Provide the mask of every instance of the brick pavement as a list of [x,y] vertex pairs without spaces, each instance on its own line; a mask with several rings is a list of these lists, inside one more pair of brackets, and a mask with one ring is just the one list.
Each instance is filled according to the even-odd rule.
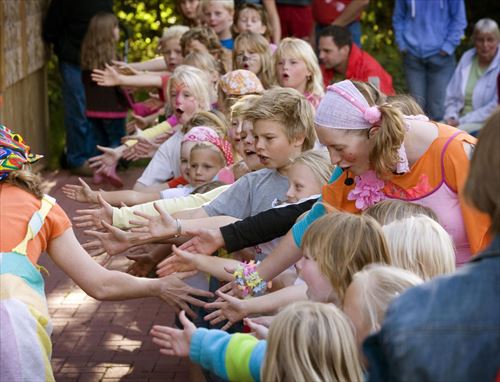
[[[46,267],[50,274],[46,279],[46,289],[49,308],[54,328],[52,337],[53,345],[52,363],[56,381],[149,381],[189,381],[189,360],[175,357],[168,357],[161,355],[148,334],[152,324],[172,325],[174,318],[174,310],[167,305],[154,298],[132,300],[121,302],[99,302],[88,296],[54,265],[48,256],[44,255],[40,263]],[[51,187],[50,192],[70,217],[75,216],[75,210],[87,206],[65,198],[60,189],[66,183],[77,183],[77,177],[73,176],[67,171],[58,171],[43,174],[45,179]],[[143,169],[132,168],[119,174],[124,178],[125,187],[131,187]],[[107,268],[123,270],[129,261],[123,257],[116,257],[108,264]],[[81,243],[88,240],[79,229],[74,229]]]

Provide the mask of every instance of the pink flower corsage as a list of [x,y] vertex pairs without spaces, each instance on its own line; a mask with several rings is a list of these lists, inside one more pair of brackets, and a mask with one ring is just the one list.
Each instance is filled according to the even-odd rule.
[[355,177],[355,188],[348,193],[348,200],[354,200],[356,208],[360,210],[364,210],[372,206],[386,198],[382,190],[385,184],[382,180],[379,179],[374,171],[371,170],[362,175]]

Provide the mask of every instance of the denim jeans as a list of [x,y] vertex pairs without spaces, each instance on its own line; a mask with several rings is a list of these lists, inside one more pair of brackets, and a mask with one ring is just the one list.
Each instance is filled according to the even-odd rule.
[[435,121],[441,121],[444,115],[444,102],[447,86],[454,72],[456,65],[456,61],[454,55],[446,55],[436,54],[425,59],[419,58],[409,53],[405,53],[403,60],[407,83],[410,93],[419,103],[430,118]]
[[125,118],[88,118],[89,122],[93,132],[95,139],[95,143],[93,146],[93,155],[97,155],[101,153],[96,149],[96,145],[108,147],[117,147],[121,145],[121,139],[125,134]]
[[73,168],[81,166],[93,153],[95,145],[92,131],[85,114],[86,105],[84,87],[82,81],[80,67],[68,62],[60,61],[59,67],[62,79],[62,90],[64,110],[64,122],[66,133],[66,160],[69,167]]

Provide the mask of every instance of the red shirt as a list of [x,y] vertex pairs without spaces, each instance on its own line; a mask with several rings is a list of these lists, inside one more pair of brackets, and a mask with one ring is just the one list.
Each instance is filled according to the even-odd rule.
[[[349,56],[345,79],[369,82],[376,86],[383,92],[388,95],[394,95],[395,93],[392,83],[392,76],[386,72],[374,57],[362,50],[354,44],[352,44]],[[327,69],[321,64],[321,69],[325,87],[329,85],[333,79],[335,74],[334,69]]]
[[[337,18],[351,2],[353,0],[313,0],[312,5],[312,9],[314,20],[319,24],[324,25],[328,25],[333,23]],[[356,19],[359,20],[359,17]]]

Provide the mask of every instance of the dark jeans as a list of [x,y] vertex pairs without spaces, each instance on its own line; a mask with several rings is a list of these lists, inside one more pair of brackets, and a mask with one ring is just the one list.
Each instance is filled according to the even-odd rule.
[[86,117],[85,112],[86,105],[84,89],[81,76],[81,70],[79,66],[60,60],[59,67],[62,80],[62,91],[64,110],[64,122],[66,133],[66,161],[69,167],[73,168],[81,166],[87,159],[91,157],[95,147],[93,135],[90,125]]
[[123,118],[110,119],[102,118],[88,118],[89,122],[92,128],[95,139],[94,150],[94,155],[101,153],[96,149],[96,145],[99,145],[112,148],[120,146],[122,137],[125,136],[125,119]]
[[435,121],[441,121],[444,115],[444,102],[447,86],[454,72],[456,65],[456,61],[454,55],[446,55],[436,54],[424,59],[416,57],[409,53],[406,53],[403,58],[403,62],[408,86],[410,94],[416,99],[430,118]]

